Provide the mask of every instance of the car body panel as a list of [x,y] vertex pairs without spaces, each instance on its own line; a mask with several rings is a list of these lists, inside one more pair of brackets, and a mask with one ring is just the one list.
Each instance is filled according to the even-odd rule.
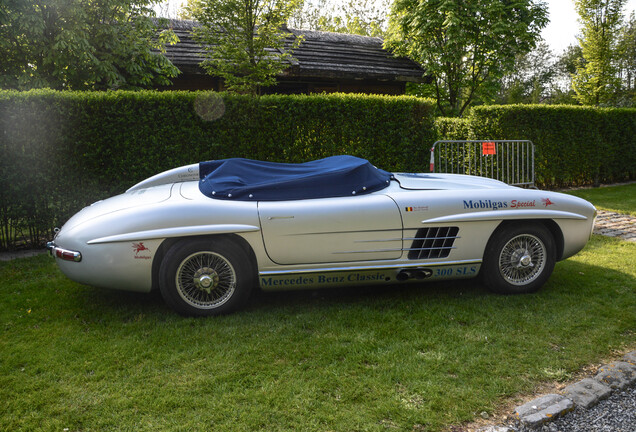
[[132,232],[89,240],[86,244],[96,244],[117,242],[132,241],[139,239],[162,239],[180,237],[178,238],[216,234],[241,233],[261,230],[258,226],[231,224],[214,224],[212,225],[201,225],[158,229]]
[[446,190],[459,189],[463,190],[484,189],[493,188],[491,189],[511,188],[513,187],[497,180],[488,178],[457,174],[443,174],[403,173],[394,173],[393,176],[399,182],[401,189],[414,190]]
[[359,196],[351,206],[351,198],[334,198],[288,201],[260,202],[258,208],[265,247],[270,259],[276,263],[286,265],[293,264],[326,263],[396,259],[402,256],[402,222],[399,210],[395,202],[389,196],[378,194]]
[[[313,271],[302,271],[298,270],[280,273],[261,272],[259,276],[259,285],[263,291],[277,291],[316,288],[338,287],[379,284],[395,283],[398,272],[410,268],[406,264],[398,270],[394,264],[385,266],[377,265],[370,268],[368,266],[327,268]],[[411,281],[461,279],[476,277],[479,272],[481,263],[469,261],[469,262],[435,264],[424,266],[420,264],[412,267],[413,271],[426,272],[421,279],[415,278]]]
[[579,198],[559,193],[513,187],[495,180],[462,175],[396,173],[387,188],[365,195],[335,198],[258,202],[219,200],[204,196],[198,189],[198,166],[194,164],[161,173],[134,186],[125,193],[93,204],[73,216],[57,234],[51,247],[81,252],[81,262],[75,262],[57,258],[61,270],[72,279],[88,285],[142,292],[149,292],[154,285],[155,271],[161,263],[163,246],[178,239],[206,236],[231,235],[241,239],[249,248],[254,257],[259,286],[265,290],[273,290],[400,282],[399,274],[416,275],[407,281],[475,277],[479,272],[488,241],[501,224],[538,222],[548,224],[560,243],[560,259],[567,258],[583,248],[590,236],[596,212],[591,204]]

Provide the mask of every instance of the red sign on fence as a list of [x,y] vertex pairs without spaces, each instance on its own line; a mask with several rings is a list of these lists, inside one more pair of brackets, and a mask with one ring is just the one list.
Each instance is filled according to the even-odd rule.
[[495,142],[483,142],[482,145],[482,154],[485,155],[496,155],[496,146]]

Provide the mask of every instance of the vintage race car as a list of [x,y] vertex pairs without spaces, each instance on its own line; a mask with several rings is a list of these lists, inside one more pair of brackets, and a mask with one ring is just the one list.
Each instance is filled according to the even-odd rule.
[[63,273],[73,280],[92,286],[142,292],[159,289],[167,304],[183,315],[215,315],[233,311],[245,303],[253,289],[280,290],[412,282],[480,277],[486,286],[497,293],[526,293],[538,290],[550,276],[556,261],[568,258],[582,249],[591,236],[596,210],[589,202],[570,195],[513,187],[492,179],[465,175],[390,173],[377,168],[365,160],[349,156],[338,156],[301,164],[287,164],[234,159],[203,162],[166,171],[137,184],[124,193],[84,208],[66,223],[47,246]]

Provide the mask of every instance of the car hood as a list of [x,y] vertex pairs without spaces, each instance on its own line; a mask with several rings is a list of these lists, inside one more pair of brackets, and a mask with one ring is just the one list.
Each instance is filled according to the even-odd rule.
[[401,173],[394,173],[393,176],[399,183],[401,188],[412,190],[454,190],[477,189],[497,189],[514,188],[500,181],[483,177],[455,174],[439,174]]

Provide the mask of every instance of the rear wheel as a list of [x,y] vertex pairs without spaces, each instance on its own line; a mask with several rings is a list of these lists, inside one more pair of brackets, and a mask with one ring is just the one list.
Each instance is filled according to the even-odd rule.
[[159,274],[159,285],[162,296],[168,305],[180,314],[190,316],[211,316],[232,312],[244,304],[248,298],[255,282],[253,269],[248,255],[240,245],[226,238],[183,240],[170,247],[162,262]]
[[537,291],[547,280],[553,271],[556,260],[556,251],[555,242],[552,235],[547,228],[540,224],[534,223],[503,226],[494,233],[486,248],[482,268],[482,278],[486,286],[492,291],[505,294],[527,293]]

